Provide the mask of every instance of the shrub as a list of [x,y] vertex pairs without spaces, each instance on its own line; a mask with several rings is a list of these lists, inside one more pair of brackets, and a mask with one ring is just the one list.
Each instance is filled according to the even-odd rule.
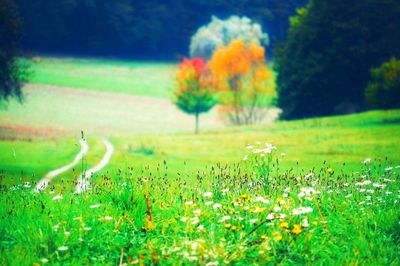
[[384,63],[379,67],[370,69],[371,79],[366,88],[365,92],[365,96],[366,104],[371,108],[380,108],[384,109],[395,108],[400,108],[400,61],[393,57],[390,61]]

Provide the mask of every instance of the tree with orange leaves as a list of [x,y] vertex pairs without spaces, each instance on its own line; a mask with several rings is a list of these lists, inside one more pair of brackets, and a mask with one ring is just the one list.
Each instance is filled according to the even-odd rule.
[[236,39],[227,46],[222,46],[216,50],[209,63],[210,70],[213,77],[217,84],[216,89],[221,94],[220,101],[224,105],[220,110],[227,115],[230,121],[235,124],[251,124],[262,120],[268,96],[274,95],[273,77],[272,72],[266,66],[264,48],[254,43],[246,44],[240,39]]
[[175,104],[184,112],[195,115],[195,133],[199,133],[199,117],[200,113],[207,112],[216,104],[211,87],[211,81],[205,60],[201,58],[193,58],[192,60],[184,59],[182,63],[179,64],[179,68],[177,74],[177,86],[175,92]]

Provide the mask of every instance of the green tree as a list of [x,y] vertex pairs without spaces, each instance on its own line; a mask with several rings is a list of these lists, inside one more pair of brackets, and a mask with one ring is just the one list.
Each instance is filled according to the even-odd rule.
[[0,101],[4,100],[8,100],[9,97],[17,97],[18,99],[22,99],[22,94],[21,87],[24,80],[25,67],[17,60],[18,52],[18,45],[20,34],[20,22],[16,6],[12,0],[0,0]]
[[383,108],[381,109],[400,108],[400,61],[395,58],[391,58],[391,60],[382,64],[381,66],[376,68],[372,68],[370,72],[371,74],[371,79],[366,88],[365,93],[365,99],[368,107],[373,108]]
[[277,82],[278,104],[283,110],[282,117],[288,119],[337,114],[358,111],[364,109],[364,90],[369,79],[369,69],[384,62],[393,56],[400,56],[400,3],[396,0],[386,0],[382,1],[370,0],[354,0],[350,2],[339,0],[311,0],[306,8],[299,10],[297,16],[291,19],[287,42],[277,49],[277,54],[275,60],[275,68],[278,73]]
[[175,92],[175,104],[183,111],[189,114],[195,115],[195,133],[199,133],[199,115],[204,112],[208,112],[216,103],[211,88],[210,79],[207,72],[205,61],[201,58],[194,58],[190,60],[185,59],[179,66],[177,77],[177,85]]

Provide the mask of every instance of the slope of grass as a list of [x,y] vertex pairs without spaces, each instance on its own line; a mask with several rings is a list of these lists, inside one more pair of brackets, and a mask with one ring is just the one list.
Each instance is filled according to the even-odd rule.
[[83,195],[74,195],[61,188],[37,194],[23,186],[1,186],[0,191],[0,262],[5,265],[60,264],[90,264],[113,265],[118,264],[203,265],[246,264],[317,265],[348,265],[361,264],[396,265],[400,263],[399,258],[398,219],[400,212],[398,205],[400,184],[399,165],[395,166],[384,160],[360,163],[353,173],[335,173],[331,168],[315,163],[314,170],[293,175],[292,171],[283,171],[278,168],[279,155],[273,147],[255,143],[251,148],[241,150],[249,157],[240,163],[216,167],[195,175],[179,175],[168,170],[166,165],[161,164],[158,169],[128,170],[101,177],[101,183]]
[[62,87],[69,87],[99,91],[130,94],[166,98],[170,98],[173,86],[173,80],[176,64],[165,62],[161,63],[157,62],[112,60],[108,59],[92,59],[41,57],[35,60],[31,65],[32,76],[29,83],[54,85]]

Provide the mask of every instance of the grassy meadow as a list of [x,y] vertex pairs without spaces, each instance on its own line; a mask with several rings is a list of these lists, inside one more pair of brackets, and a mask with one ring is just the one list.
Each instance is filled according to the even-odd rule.
[[46,57],[36,57],[31,65],[31,73],[30,83],[39,84],[56,85],[62,87],[76,88],[106,92],[118,93],[165,98],[169,98],[172,94],[174,83],[173,77],[176,71],[176,63],[143,61],[127,61],[107,59],[68,58]]
[[[29,93],[23,106],[12,101],[7,109],[0,111],[0,265],[179,265],[272,264],[293,265],[304,264],[331,265],[400,265],[400,208],[400,110],[375,111],[333,117],[286,121],[250,126],[224,128],[213,118],[202,117],[205,129],[198,135],[191,133],[194,125],[193,117],[180,116],[166,105],[174,64],[146,63],[87,59],[45,58],[34,64],[31,84],[25,89]],[[48,188],[39,193],[34,192],[35,184],[47,173],[70,162],[79,151],[80,129],[85,132],[89,148],[83,164],[79,164],[55,178]],[[115,150],[109,163],[92,177],[92,188],[81,194],[74,194],[75,183],[80,174],[100,161],[105,151],[102,141],[106,136],[114,146]],[[155,97],[160,111],[138,119],[142,101]],[[146,109],[140,116],[150,113]]]

